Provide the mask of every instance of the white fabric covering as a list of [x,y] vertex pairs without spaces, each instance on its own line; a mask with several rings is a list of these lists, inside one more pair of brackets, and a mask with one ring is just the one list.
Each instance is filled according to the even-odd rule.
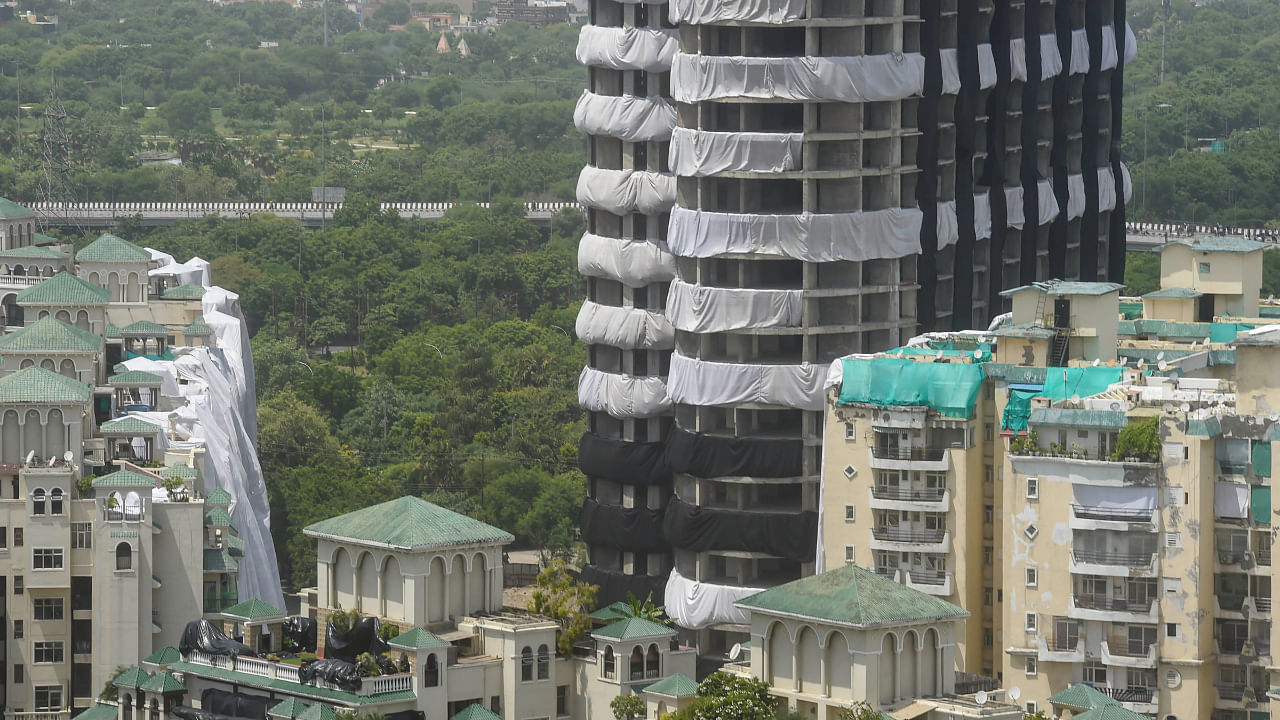
[[[787,57],[783,58],[723,56],[677,53],[671,65],[671,95],[676,101],[690,103],[727,98],[744,97],[762,99],[821,100],[860,102],[901,100],[923,91],[924,57],[918,53],[840,57]],[[957,92],[959,78],[950,92]]]
[[941,250],[957,242],[959,238],[959,224],[956,201],[945,201],[938,203],[936,236],[937,240],[937,249]]
[[1040,179],[1038,183],[1038,201],[1040,217],[1040,226],[1044,226],[1053,222],[1061,211],[1051,181],[1047,179]]
[[1098,208],[1099,212],[1108,212],[1114,210],[1117,204],[1117,199],[1115,181],[1114,175],[1110,167],[1102,167],[1097,169],[1098,179]]
[[681,627],[688,629],[701,629],[719,624],[730,624],[747,625],[751,621],[748,611],[734,607],[734,603],[762,591],[762,589],[704,583],[686,578],[673,568],[666,584],[663,606],[668,615]]
[[831,214],[808,213],[775,215],[712,212],[673,207],[668,228],[668,243],[675,256],[701,258],[750,253],[788,257],[812,262],[851,261],[902,257],[919,252],[919,236],[923,215],[918,209],[897,209]]
[[1087,73],[1090,67],[1089,58],[1090,49],[1085,28],[1072,30],[1071,39],[1071,49],[1070,74],[1080,74]]
[[174,278],[179,285],[193,284],[208,287],[208,279],[209,269],[207,263],[201,264],[193,261],[185,263],[170,263],[158,268],[149,269],[149,277],[161,276]]
[[1072,484],[1075,503],[1079,505],[1092,508],[1138,510],[1155,510],[1157,503],[1157,489],[1138,487],[1109,487],[1079,484]]
[[1132,178],[1126,164],[1121,163],[1120,168],[1122,176],[1122,189],[1124,201],[1127,203],[1132,199],[1133,189]]
[[[1040,80],[1044,81],[1054,77],[1062,72],[1062,61],[1057,44],[1056,36],[1051,33],[1040,36],[1041,71]],[[1028,71],[1026,63],[1026,42],[1024,37],[1010,39],[1010,54],[1011,76],[1012,80],[1026,81],[1028,77]]]
[[799,133],[715,132],[678,127],[672,130],[669,148],[669,165],[674,174],[687,177],[700,177],[730,171],[784,172],[800,168],[803,135]]
[[1248,517],[1250,491],[1248,485],[1223,482],[1217,482],[1215,488],[1215,516],[1225,518],[1244,518]]
[[974,222],[976,238],[981,239],[986,239],[991,237],[992,229],[992,219],[989,192],[984,192],[974,195]]
[[585,90],[575,106],[574,121],[576,128],[587,134],[612,136],[628,142],[659,141],[668,139],[677,122],[676,109],[661,96],[645,96],[623,95],[619,96],[599,95]]
[[578,339],[587,344],[598,344],[631,350],[668,350],[674,347],[675,333],[670,323],[662,313],[643,309],[602,305],[589,300],[583,302],[576,320],[575,331]]
[[709,287],[686,283],[677,279],[671,283],[666,306],[666,315],[675,329],[687,332],[716,332],[748,328],[798,327],[802,323],[803,307],[803,292],[799,290],[765,290]]
[[678,44],[675,30],[638,27],[612,27],[584,25],[580,31],[576,54],[578,62],[585,65],[610,68],[617,70],[642,70],[650,72],[663,72],[669,69]]
[[671,0],[669,7],[669,17],[672,22],[697,25],[718,23],[732,21],[776,24],[805,18],[806,0]]
[[823,387],[827,366],[807,363],[778,365],[748,364],[703,361],[672,353],[667,390],[672,401],[682,404],[703,406],[736,405],[754,403],[782,406],[814,411],[822,410],[824,404]]
[[631,287],[641,287],[654,283],[666,282],[675,277],[675,258],[657,242],[612,238],[586,233],[580,240],[578,248],[578,272],[585,276],[612,279]]
[[1126,20],[1125,27],[1125,39],[1124,62],[1126,66],[1137,56],[1137,38],[1132,28]]
[[1119,59],[1115,29],[1113,25],[1107,25],[1101,28],[1102,45],[1101,68],[1103,70],[1115,69],[1118,65]]
[[1084,213],[1086,201],[1085,196],[1085,186],[1082,174],[1072,174],[1067,177],[1068,183],[1068,202],[1067,215],[1068,221],[1082,217]]
[[581,371],[578,383],[579,404],[588,411],[605,412],[618,419],[650,417],[666,411],[671,407],[671,400],[668,396],[666,379],[656,376],[634,376],[623,374],[606,373],[588,366]]
[[[959,74],[958,55],[958,50],[954,48],[944,48],[940,52],[943,80],[943,94],[950,94],[958,92],[961,83]],[[984,90],[995,86],[997,72],[993,52],[990,44],[983,43],[977,46],[980,86]]]
[[152,261],[158,263],[160,267],[163,267],[175,263],[176,261],[172,255],[149,247],[143,248],[150,253]]
[[674,175],[644,171],[599,169],[593,166],[586,166],[580,174],[576,189],[577,200],[580,204],[619,215],[635,212],[647,214],[658,214],[667,211],[674,202],[676,186]]
[[1006,226],[1022,230],[1025,224],[1025,211],[1024,207],[1025,197],[1025,191],[1023,187],[1019,185],[1005,187]]
[[1010,76],[1012,80],[1019,81],[1026,81],[1028,77],[1028,71],[1026,61],[1026,55],[1025,38],[1018,37],[1010,40]]

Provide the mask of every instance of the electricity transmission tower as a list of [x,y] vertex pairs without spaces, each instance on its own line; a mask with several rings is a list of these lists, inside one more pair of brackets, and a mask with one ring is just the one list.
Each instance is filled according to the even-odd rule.
[[[66,127],[67,113],[55,89],[51,87],[50,96],[43,113],[44,121],[42,136],[42,173],[40,187],[40,199],[46,204],[57,203],[71,204],[74,200],[74,191],[72,183],[72,165],[70,156],[69,141]],[[44,222],[47,226],[47,213]]]

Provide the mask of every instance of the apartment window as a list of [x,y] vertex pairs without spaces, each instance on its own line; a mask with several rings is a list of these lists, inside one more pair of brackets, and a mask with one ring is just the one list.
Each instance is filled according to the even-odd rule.
[[1028,477],[1026,480],[1026,499],[1038,499],[1038,478],[1034,477]]
[[71,524],[71,547],[74,549],[92,549],[92,523],[86,522],[77,522]]
[[34,643],[34,661],[36,664],[47,663],[60,663],[64,661],[64,646],[62,641],[48,641],[42,642],[38,641]]
[[993,594],[992,589],[986,588],[984,591],[984,600],[983,602],[984,606],[992,606]]
[[844,469],[844,473],[849,480],[856,476],[857,472],[855,468],[851,465],[847,465]]
[[62,598],[34,598],[33,605],[34,619],[39,621],[58,620],[64,619],[64,604]]
[[989,524],[994,523],[994,507],[991,505],[984,505],[983,513],[984,523]]
[[16,684],[20,684],[24,683],[25,673],[23,664],[15,664],[13,668],[13,682]]
[[845,548],[845,560],[846,564],[853,564],[855,561],[855,547],[851,545],[847,545]]
[[845,440],[856,440],[856,426],[854,422],[849,422],[845,424]]
[[44,711],[58,711],[63,708],[62,687],[56,685],[54,686],[36,686],[35,691],[35,709],[37,712]]
[[1037,658],[1033,656],[1029,656],[1025,658],[1025,666],[1024,671],[1027,676],[1034,676],[1038,673],[1037,662]]
[[984,546],[983,551],[983,562],[985,566],[993,566],[994,551],[992,546]]
[[32,565],[33,569],[40,570],[59,569],[63,568],[63,548],[35,548],[32,552]]
[[[1035,701],[1027,701],[1025,708],[1026,712],[1033,715],[1038,712],[1038,703]],[[1033,665],[1034,668],[1034,662]]]
[[36,516],[42,516],[46,514],[46,508],[45,491],[41,488],[35,488],[31,494],[32,502],[31,511],[31,515]]
[[23,576],[19,575],[14,575],[13,592],[15,595],[19,595],[23,594],[24,590]]
[[24,544],[24,532],[22,527],[15,527],[13,530],[13,547],[22,547]]
[[50,515],[64,515],[64,494],[61,488],[54,488],[49,492]]
[[537,676],[539,680],[549,679],[550,655],[547,644],[541,644],[538,650],[537,661]]
[[984,629],[983,638],[984,646],[989,647],[993,646],[993,633],[991,629]]
[[13,635],[14,639],[20,639],[24,637],[24,620],[13,620]]
[[8,544],[8,526],[0,526],[0,550],[7,550]]
[[521,682],[531,682],[534,678],[534,661],[532,648],[526,645],[521,652]]
[[1107,683],[1107,670],[1106,666],[1096,662],[1088,662],[1084,664],[1083,673],[1083,681],[1088,684],[1105,686]]
[[1181,583],[1180,578],[1164,578],[1162,581],[1165,593],[1171,596],[1175,596],[1181,594]]
[[845,520],[848,522],[853,522],[855,519],[855,505],[845,505]]
[[557,716],[564,716],[569,715],[569,709],[568,705],[569,699],[569,685],[561,685],[557,687],[556,702],[556,710]]
[[1199,262],[1198,267],[1199,273],[1204,274],[1210,273],[1211,269],[1211,264],[1208,262]]
[[1034,613],[1026,613],[1024,619],[1024,629],[1028,632],[1032,633],[1037,632],[1037,615]]
[[1034,540],[1038,535],[1038,527],[1033,524],[1027,527],[1024,531],[1025,536],[1030,540]]
[[1178,635],[1178,623],[1166,623],[1166,636],[1170,638],[1176,638]]
[[1025,583],[1027,587],[1038,587],[1038,568],[1025,568]]
[[992,427],[988,425],[984,429],[984,440],[989,443],[993,441],[993,431]]

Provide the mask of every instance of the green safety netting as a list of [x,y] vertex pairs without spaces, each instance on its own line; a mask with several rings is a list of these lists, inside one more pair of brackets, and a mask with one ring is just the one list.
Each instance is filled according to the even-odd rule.
[[1046,371],[1043,390],[1010,389],[1008,404],[1002,417],[1002,429],[1018,432],[1026,430],[1032,397],[1046,397],[1054,401],[1064,400],[1075,396],[1088,397],[1104,392],[1110,385],[1120,382],[1123,376],[1123,367],[1084,367],[1072,368],[1050,367]]
[[1120,315],[1127,320],[1132,320],[1140,317],[1143,309],[1143,304],[1140,302],[1119,302]]
[[1009,399],[1002,417],[1002,428],[1019,432],[1026,430],[1031,410],[1031,400],[1041,392],[1037,390],[1011,389],[1009,395]]
[[1251,487],[1251,510],[1254,522],[1270,525],[1271,509],[1271,487],[1255,485]]
[[1270,442],[1254,440],[1252,445],[1251,454],[1251,460],[1254,474],[1259,477],[1271,477],[1272,455],[1272,450]]
[[984,378],[982,366],[978,364],[933,363],[893,357],[843,358],[843,374],[839,402],[843,404],[854,403],[867,403],[882,407],[895,406],[925,406],[945,416],[971,418]]
[[1214,322],[1210,324],[1210,333],[1209,338],[1211,342],[1220,343],[1225,343],[1234,341],[1238,332],[1252,329],[1255,325],[1247,324]]

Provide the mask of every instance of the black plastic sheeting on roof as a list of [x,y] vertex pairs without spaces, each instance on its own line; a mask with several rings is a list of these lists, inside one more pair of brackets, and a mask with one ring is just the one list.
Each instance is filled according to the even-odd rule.
[[380,637],[378,619],[373,617],[363,617],[354,622],[350,630],[344,635],[338,635],[332,623],[328,624],[326,634],[325,657],[349,661],[354,661],[358,655],[368,652],[376,657],[389,650],[389,646]]
[[285,637],[289,639],[296,645],[299,652],[315,652],[317,648],[317,622],[313,619],[301,616],[292,616],[285,619],[282,625],[282,631]]
[[172,708],[169,712],[173,715],[184,720],[245,720],[233,716],[221,715],[206,710],[180,705]]
[[625,484],[643,486],[654,484],[669,484],[673,479],[664,454],[665,442],[631,442],[605,438],[589,431],[580,438],[578,462],[580,468],[585,475]]
[[673,472],[705,478],[742,476],[767,477],[794,477],[803,475],[803,440],[789,440],[732,438],[696,434],[674,427],[667,438],[665,452],[668,467]]
[[299,670],[299,679],[302,684],[313,684],[316,677],[322,678],[346,691],[355,692],[361,688],[361,677],[358,667],[353,663],[337,659],[321,659],[302,665]]
[[255,652],[248,646],[226,636],[217,626],[205,619],[190,621],[185,628],[180,639],[179,650],[184,657],[193,650],[216,656],[234,656],[239,655],[256,656]]
[[589,544],[606,546],[629,552],[664,552],[669,549],[669,544],[663,536],[663,513],[662,509],[628,508],[612,505],[603,505],[593,499],[589,498],[584,501],[580,517],[580,527],[583,540]]
[[664,534],[674,547],[695,551],[722,550],[766,553],[797,562],[811,562],[815,551],[818,519],[816,512],[780,513],[751,512],[706,508],[691,505],[673,497],[668,504],[664,518]]
[[600,587],[595,601],[597,607],[603,607],[614,602],[627,602],[629,592],[638,598],[645,598],[651,595],[656,601],[664,597],[665,587],[668,577],[666,573],[657,576],[647,575],[630,575],[617,571],[601,569],[593,565],[586,565],[578,576],[581,582]]
[[256,720],[266,720],[267,709],[276,703],[268,696],[234,693],[217,689],[206,689],[201,696],[201,706],[203,710],[217,715]]

